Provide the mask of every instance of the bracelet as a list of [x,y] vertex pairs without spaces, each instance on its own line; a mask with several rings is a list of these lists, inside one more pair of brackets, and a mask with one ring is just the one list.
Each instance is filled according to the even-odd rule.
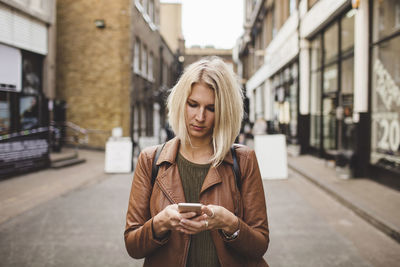
[[231,235],[226,234],[224,230],[220,230],[222,231],[222,233],[227,240],[232,240],[237,238],[239,234],[240,230],[239,229]]

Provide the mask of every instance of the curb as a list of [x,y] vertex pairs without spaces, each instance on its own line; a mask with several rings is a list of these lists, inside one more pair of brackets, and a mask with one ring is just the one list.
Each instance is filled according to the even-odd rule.
[[390,237],[398,243],[400,243],[400,232],[395,229],[375,216],[374,216],[369,212],[365,209],[353,203],[348,199],[344,197],[339,193],[328,185],[321,182],[310,174],[299,168],[293,164],[289,162],[288,163],[289,168],[301,175],[308,180],[326,192],[343,205],[350,209],[356,214],[376,228],[384,233]]

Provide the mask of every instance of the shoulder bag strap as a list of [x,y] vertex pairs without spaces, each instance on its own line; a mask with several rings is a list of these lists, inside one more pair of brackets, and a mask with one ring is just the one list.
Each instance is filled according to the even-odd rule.
[[156,152],[155,157],[152,164],[151,184],[153,186],[155,182],[155,180],[158,174],[159,168],[156,163],[162,150],[165,145],[165,143],[162,145],[158,145],[157,148]]
[[231,151],[233,162],[233,170],[237,186],[240,191],[241,188],[241,175],[240,168],[238,162],[236,153],[234,145],[231,146]]

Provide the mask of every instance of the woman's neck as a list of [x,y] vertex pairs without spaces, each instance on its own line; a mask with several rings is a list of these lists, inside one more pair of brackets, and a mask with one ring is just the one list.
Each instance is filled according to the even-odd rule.
[[210,159],[214,153],[212,143],[200,144],[193,144],[187,143],[185,144],[181,144],[179,151],[183,157],[190,161],[194,163],[203,164],[210,163]]

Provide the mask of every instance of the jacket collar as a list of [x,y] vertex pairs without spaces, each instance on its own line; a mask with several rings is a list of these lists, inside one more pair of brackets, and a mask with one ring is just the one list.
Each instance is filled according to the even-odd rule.
[[[179,150],[180,142],[179,138],[176,137],[165,143],[164,147],[162,150],[156,163],[158,165],[162,164],[163,162],[167,162],[175,166],[177,154]],[[179,179],[179,189],[174,182],[168,178],[168,173],[173,170],[167,170],[165,174],[160,177],[160,181],[168,193],[171,199],[173,199],[176,203],[180,202],[184,202],[184,196],[182,186],[180,182],[180,176]],[[206,176],[202,186],[200,194],[206,190],[214,185],[218,184],[222,182],[221,170],[221,166],[216,167],[210,167],[209,171]],[[233,164],[232,156],[230,152],[228,152],[223,161],[229,164]],[[180,173],[175,174],[179,176]]]
[[[162,150],[156,163],[158,165],[162,164],[163,162],[167,162],[173,165],[176,161],[178,151],[179,153],[180,142],[180,138],[176,137],[166,142],[164,147]],[[233,163],[232,155],[229,151],[226,155],[223,161],[232,165]]]

